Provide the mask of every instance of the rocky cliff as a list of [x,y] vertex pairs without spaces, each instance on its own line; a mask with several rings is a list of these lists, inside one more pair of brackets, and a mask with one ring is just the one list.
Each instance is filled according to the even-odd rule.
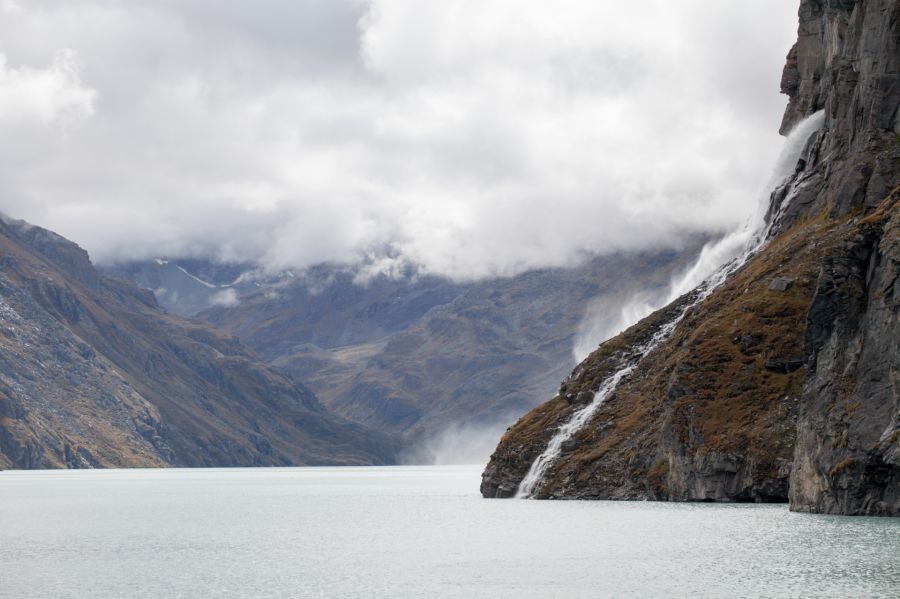
[[567,440],[533,494],[545,498],[597,498],[708,501],[789,501],[794,510],[852,514],[900,514],[900,457],[898,359],[898,199],[900,179],[900,47],[900,11],[897,0],[802,0],[798,41],[787,57],[781,88],[790,97],[781,132],[787,132],[814,112],[824,111],[824,126],[810,138],[787,184],[773,192],[767,220],[771,228],[767,244],[706,299],[688,310],[671,335],[646,355],[632,356],[660,327],[693,302],[690,294],[598,347],[563,383],[557,397],[533,410],[506,432],[483,475],[482,493],[489,497],[513,496],[535,459],[546,449],[549,439],[594,397],[604,380],[630,358],[638,364],[577,433]]
[[166,314],[158,307],[152,293],[124,281],[98,275],[83,249],[51,232],[24,223],[0,218],[0,468],[305,465],[310,464],[376,464],[393,460],[391,447],[379,436],[329,413],[308,389],[266,366],[239,341],[203,325]]

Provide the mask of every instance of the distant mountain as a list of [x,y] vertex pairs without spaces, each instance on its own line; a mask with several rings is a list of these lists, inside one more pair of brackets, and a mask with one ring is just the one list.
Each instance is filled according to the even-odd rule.
[[[600,319],[618,320],[621,300],[638,290],[664,294],[675,271],[685,267],[699,250],[699,243],[685,250],[594,258],[575,268],[536,270],[513,277],[463,283],[413,273],[401,278],[378,276],[361,283],[352,271],[323,265],[289,279],[266,285],[232,305],[216,305],[195,316],[235,335],[254,349],[268,363],[310,386],[328,407],[344,417],[391,435],[413,450],[451,428],[474,427],[503,430],[519,412],[532,407],[566,375],[574,363],[573,346],[591,308],[601,311]],[[433,459],[426,453],[407,454],[409,460]]]
[[[193,259],[169,260],[162,257],[151,260],[131,262],[102,267],[101,273],[130,280],[144,288],[152,290],[159,304],[168,312],[184,316],[191,316],[214,305],[233,303],[238,296],[255,292],[262,285],[257,279],[257,272],[251,265],[240,263],[223,263]],[[277,279],[265,278],[264,283],[276,283]]]
[[82,249],[50,231],[19,221],[0,220],[0,468],[304,465],[311,464],[379,464],[393,461],[393,450],[383,437],[331,414],[308,389],[262,363],[253,352],[235,339],[197,322],[190,322],[160,310],[153,294],[126,281],[99,275]]
[[[434,440],[448,430],[474,427],[492,436],[557,386],[574,364],[573,347],[592,320],[611,327],[620,317],[621,304],[633,294],[666,295],[671,277],[695,258],[703,240],[698,239],[686,249],[598,257],[572,268],[534,270],[517,276],[462,283],[410,271],[399,277],[376,276],[363,279],[351,268],[321,265],[300,273],[264,274],[248,265],[222,265],[168,258],[121,265],[111,270],[155,291],[161,304],[171,311],[192,315],[240,338],[271,365],[308,385],[329,408],[349,419],[387,434],[407,448],[405,460],[434,460]],[[225,290],[233,290],[232,301],[211,301]]]

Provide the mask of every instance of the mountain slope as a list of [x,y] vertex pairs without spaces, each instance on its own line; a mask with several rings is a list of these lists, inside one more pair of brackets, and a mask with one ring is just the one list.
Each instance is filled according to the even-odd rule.
[[[396,279],[378,277],[361,286],[348,274],[320,269],[289,286],[243,299],[238,306],[212,308],[198,316],[240,337],[273,366],[308,384],[327,406],[343,416],[401,439],[407,445],[416,446],[452,427],[502,427],[556,386],[573,365],[572,349],[588,308],[595,302],[605,302],[616,320],[618,303],[637,290],[665,292],[671,277],[696,255],[695,247],[684,250],[595,258],[578,267],[530,271],[517,276],[462,284],[431,277]],[[409,459],[428,460],[430,455],[416,455]]]
[[556,397],[524,416],[503,437],[483,475],[482,494],[491,497],[512,496],[559,429],[588,404],[607,379],[627,363],[637,364],[578,431],[564,442],[534,490],[535,497],[734,501],[789,501],[793,510],[851,514],[900,514],[900,384],[897,282],[900,163],[900,83],[900,12],[896,0],[801,1],[799,40],[788,56],[781,87],[790,97],[782,132],[823,109],[824,127],[809,140],[789,184],[773,192],[768,218],[772,233],[768,244],[703,301],[688,310],[668,338],[643,357],[633,354],[695,300],[690,293],[604,344],[576,368]]
[[393,457],[384,440],[327,412],[309,390],[265,366],[242,344],[207,327],[163,313],[152,294],[125,281],[99,276],[81,248],[46,230],[23,223],[0,219],[0,400],[0,468],[275,465],[384,463]]

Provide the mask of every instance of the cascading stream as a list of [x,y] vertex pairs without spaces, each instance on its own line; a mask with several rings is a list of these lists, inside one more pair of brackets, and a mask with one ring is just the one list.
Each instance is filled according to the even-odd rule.
[[[775,189],[787,187],[787,192],[778,212],[767,223],[758,213],[745,228],[726,237],[719,244],[734,244],[734,236],[743,241],[743,251],[736,257],[713,271],[692,291],[693,299],[673,318],[661,326],[649,341],[624,358],[615,373],[605,379],[596,391],[590,403],[578,411],[557,431],[542,454],[537,457],[518,487],[516,498],[531,498],[543,480],[549,468],[559,458],[564,443],[585,426],[596,412],[622,381],[628,378],[643,358],[671,336],[679,323],[689,311],[706,299],[765,245],[773,227],[791,199],[796,181],[795,168],[810,137],[820,129],[824,120],[823,112],[819,111],[801,122],[787,137],[784,148],[777,162],[773,177]],[[673,292],[684,286],[685,281],[695,276],[701,261],[706,260],[706,255],[702,254],[697,263],[683,278],[681,282],[673,284]]]
[[626,358],[615,373],[603,381],[589,404],[574,414],[572,418],[561,427],[551,440],[546,449],[532,464],[528,472],[520,484],[516,494],[516,498],[530,498],[542,480],[549,467],[554,463],[561,453],[563,444],[585,425],[608,397],[612,394],[621,382],[629,376],[639,363],[642,357],[653,350],[671,336],[678,324],[691,309],[703,301],[733,273],[742,266],[753,252],[749,252],[719,270],[698,288],[694,299],[672,319],[664,324],[652,337],[649,341],[630,354],[631,358]]

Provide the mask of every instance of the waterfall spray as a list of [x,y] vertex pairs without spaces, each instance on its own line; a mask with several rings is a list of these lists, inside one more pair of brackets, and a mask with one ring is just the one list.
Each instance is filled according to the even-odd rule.
[[798,124],[788,136],[775,167],[768,189],[773,190],[781,189],[786,192],[777,214],[772,215],[766,223],[767,195],[760,200],[756,213],[743,228],[704,248],[694,265],[677,281],[672,284],[667,304],[691,290],[692,298],[683,309],[658,329],[651,339],[622,360],[615,372],[601,383],[589,404],[574,413],[572,417],[559,428],[542,454],[537,457],[518,487],[516,498],[529,498],[533,496],[548,470],[561,454],[563,444],[588,423],[591,418],[622,381],[627,379],[645,356],[669,338],[685,315],[708,297],[765,245],[772,228],[792,198],[793,187],[796,183],[796,167],[811,135],[820,129],[824,121],[824,113],[819,111]]

